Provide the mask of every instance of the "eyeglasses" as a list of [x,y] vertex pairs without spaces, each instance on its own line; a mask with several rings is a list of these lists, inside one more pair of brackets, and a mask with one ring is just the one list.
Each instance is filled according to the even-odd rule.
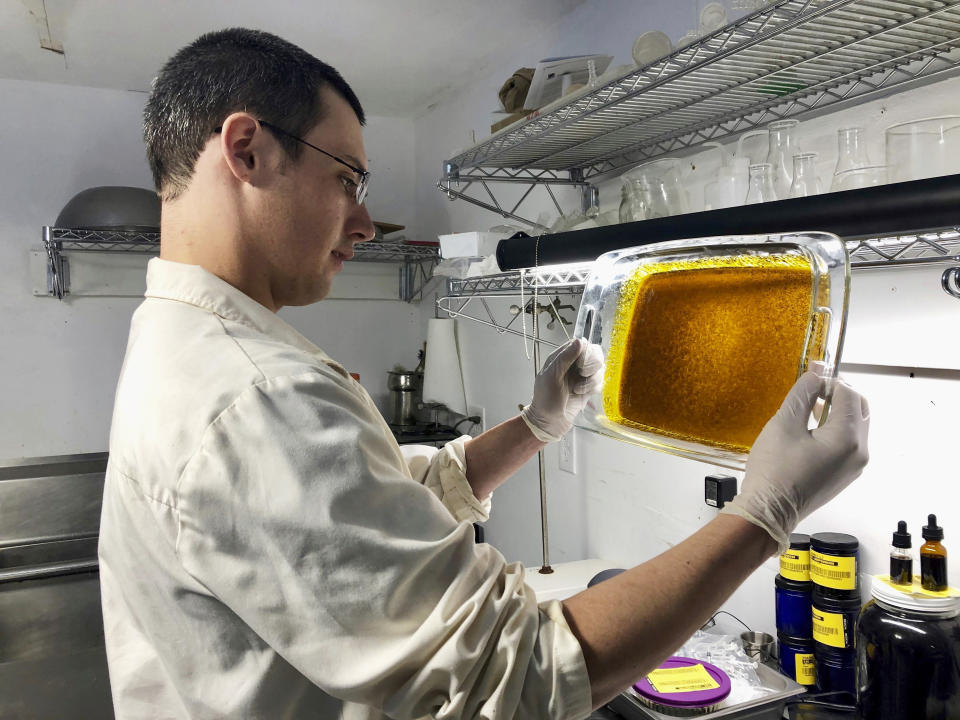
[[[368,191],[370,172],[355,166],[339,157],[334,155],[279,127],[269,122],[263,120],[259,120],[260,124],[274,132],[284,135],[313,149],[323,154],[351,170],[358,176],[358,180],[354,182],[355,188],[355,199],[358,204],[363,204]],[[216,133],[222,132],[222,125],[214,129]]]

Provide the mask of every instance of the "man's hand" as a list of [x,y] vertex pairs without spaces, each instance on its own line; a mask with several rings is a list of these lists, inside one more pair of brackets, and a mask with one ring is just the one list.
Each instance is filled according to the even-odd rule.
[[533,398],[530,404],[522,409],[521,416],[537,439],[543,442],[559,441],[572,427],[574,419],[585,405],[590,395],[598,391],[602,384],[604,363],[601,348],[582,339],[573,339],[554,351],[545,361],[535,380]]
[[810,371],[801,377],[790,391],[779,410],[763,429],[752,448],[740,494],[723,509],[765,529],[783,549],[789,546],[789,535],[800,520],[830,500],[860,475],[868,459],[869,408],[866,400],[842,381],[836,381],[829,417],[823,427],[807,430],[809,417],[823,388],[824,380]]

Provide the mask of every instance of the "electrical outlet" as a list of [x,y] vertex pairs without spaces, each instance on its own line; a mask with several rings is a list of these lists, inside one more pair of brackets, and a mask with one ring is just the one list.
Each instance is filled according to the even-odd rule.
[[470,431],[473,436],[480,435],[486,428],[485,408],[479,406],[471,405],[467,407],[467,415],[471,417],[476,416],[480,416],[480,422],[478,426],[473,426]]
[[559,468],[562,470],[571,474],[576,474],[576,433],[575,429],[571,429],[559,442]]

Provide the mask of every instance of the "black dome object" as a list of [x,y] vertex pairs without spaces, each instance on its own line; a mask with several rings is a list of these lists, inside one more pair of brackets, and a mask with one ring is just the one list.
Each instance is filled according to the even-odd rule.
[[610,568],[602,571],[598,573],[589,581],[587,586],[588,588],[622,573],[626,571],[621,568]]
[[56,220],[56,227],[67,228],[109,230],[158,231],[160,226],[160,201],[155,191],[142,188],[119,186],[104,186],[89,188],[78,193],[64,206]]

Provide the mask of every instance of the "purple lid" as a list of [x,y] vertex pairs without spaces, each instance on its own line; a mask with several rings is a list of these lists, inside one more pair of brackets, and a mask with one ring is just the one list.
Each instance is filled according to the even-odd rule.
[[719,687],[711,689],[695,690],[676,693],[667,693],[656,691],[646,676],[633,686],[640,695],[661,704],[669,706],[693,708],[709,706],[718,703],[728,696],[731,690],[730,680],[726,673],[719,668],[709,663],[686,657],[672,656],[665,661],[656,669],[672,669],[702,665],[710,676],[718,683]]

